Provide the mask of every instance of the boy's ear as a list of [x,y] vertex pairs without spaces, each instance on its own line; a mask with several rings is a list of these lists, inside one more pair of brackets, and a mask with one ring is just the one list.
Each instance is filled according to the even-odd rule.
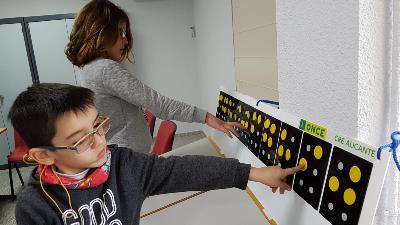
[[29,157],[36,161],[37,163],[47,165],[53,165],[55,160],[49,153],[48,155],[48,151],[47,149],[39,148],[31,148],[29,151]]

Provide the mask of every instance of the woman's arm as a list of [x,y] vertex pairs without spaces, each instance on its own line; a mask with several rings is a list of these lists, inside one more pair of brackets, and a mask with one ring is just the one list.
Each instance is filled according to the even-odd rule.
[[118,63],[111,60],[107,60],[109,61],[103,72],[103,85],[111,94],[120,98],[131,104],[148,109],[158,117],[164,120],[176,120],[184,122],[192,122],[205,123],[209,126],[215,129],[225,133],[232,138],[232,134],[237,136],[234,126],[244,128],[240,123],[234,122],[225,122],[219,119],[202,109],[164,96],[143,83],[126,70]]
[[109,60],[108,65],[104,68],[103,75],[103,84],[109,93],[122,99],[129,103],[143,108],[147,108],[159,118],[166,120],[176,120],[184,122],[192,122],[205,123],[206,116],[207,112],[199,108],[164,96],[143,83],[122,67],[119,63]]

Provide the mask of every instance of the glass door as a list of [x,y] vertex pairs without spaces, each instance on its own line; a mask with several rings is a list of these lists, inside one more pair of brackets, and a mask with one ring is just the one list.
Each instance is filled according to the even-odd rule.
[[13,129],[11,124],[7,117],[9,110],[17,95],[28,87],[32,85],[32,79],[25,44],[21,23],[16,23],[14,24],[6,24],[0,25],[0,35],[1,39],[0,44],[0,93],[4,98],[3,104],[0,108],[0,127],[5,127],[8,129],[6,133],[0,134],[0,165],[7,164],[7,156],[14,147]]
[[34,22],[30,22],[29,26],[31,37],[38,73],[39,79],[41,83],[66,83],[76,85],[76,79],[73,66],[67,58],[64,52],[66,45],[68,42],[68,35],[67,23],[65,19],[57,20]]

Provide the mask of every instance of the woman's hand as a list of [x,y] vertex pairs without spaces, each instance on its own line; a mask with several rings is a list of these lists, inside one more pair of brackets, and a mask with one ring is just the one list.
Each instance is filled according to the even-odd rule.
[[219,119],[211,114],[207,112],[206,119],[205,121],[207,125],[215,129],[225,133],[225,134],[231,138],[233,137],[232,135],[238,136],[237,131],[236,133],[235,127],[240,127],[238,128],[246,129],[240,123],[236,122],[225,122]]
[[290,191],[291,189],[286,182],[286,177],[295,173],[303,169],[304,165],[297,165],[299,166],[295,167],[283,169],[279,167],[275,166],[258,168],[254,168],[252,167],[250,171],[249,180],[262,183],[272,188],[272,191],[275,193],[278,188],[281,189],[278,191],[282,194],[286,191]]

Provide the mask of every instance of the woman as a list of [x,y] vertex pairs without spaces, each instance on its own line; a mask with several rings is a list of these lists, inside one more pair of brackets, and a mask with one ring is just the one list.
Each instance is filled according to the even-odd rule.
[[143,112],[142,108],[147,108],[159,118],[163,119],[203,123],[225,133],[230,137],[236,134],[234,126],[243,127],[238,123],[224,122],[202,109],[165,97],[144,84],[121,66],[121,62],[126,59],[131,61],[129,57],[132,47],[132,37],[129,18],[123,10],[109,1],[101,0],[93,0],[83,7],[76,18],[65,53],[72,63],[80,68],[80,73],[78,77],[78,84],[94,91],[96,99],[96,105],[100,114],[109,116],[113,126],[106,137],[109,144],[116,144],[137,151],[146,152],[150,151],[152,141]]

